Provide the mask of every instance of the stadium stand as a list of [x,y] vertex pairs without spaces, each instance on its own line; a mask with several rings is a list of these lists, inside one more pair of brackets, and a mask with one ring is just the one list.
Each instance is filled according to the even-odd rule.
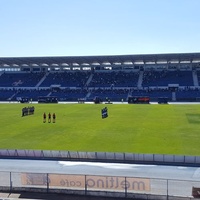
[[44,75],[44,73],[32,73],[28,72],[8,73],[4,72],[0,77],[0,87],[35,87],[38,82]]
[[144,72],[143,81],[143,86],[146,87],[155,86],[159,87],[164,86],[168,86],[168,84],[179,84],[179,86],[192,86],[193,84],[193,82],[192,71],[183,71],[177,70],[169,71],[165,70],[161,71],[154,71],[150,70],[152,71],[146,71]]
[[79,71],[77,72],[59,72],[49,73],[45,80],[41,83],[40,87],[50,87],[52,85],[60,85],[62,87],[83,87],[86,83],[89,77],[89,72]]
[[13,99],[17,99],[16,100],[20,98],[21,97],[26,97],[33,100],[33,101],[37,101],[38,99],[38,97],[43,96],[49,96],[47,95],[51,94],[51,90],[49,89],[39,89],[41,90],[35,89],[30,89],[24,88],[22,89],[18,89],[16,93],[14,94]]
[[13,58],[0,58],[0,101],[16,101],[22,97],[27,97],[35,101],[41,96],[54,96],[58,97],[59,101],[79,101],[80,99],[86,101],[92,101],[95,97],[99,97],[104,101],[127,101],[128,97],[133,96],[146,96],[150,97],[150,101],[157,101],[161,97],[167,98],[171,101],[200,101],[200,53],[189,53],[187,54],[162,54],[142,55],[108,56],[94,56],[72,57],[45,57]]
[[59,100],[64,101],[77,101],[79,99],[85,99],[88,92],[86,91],[88,90],[82,89],[70,89],[66,88],[68,89],[56,90],[58,91],[52,91],[51,95],[49,96],[57,96]]
[[112,71],[108,71],[104,72],[95,72],[93,77],[89,85],[89,86],[94,87],[137,87],[138,80],[139,76],[139,73],[137,72],[127,71],[129,72],[118,71],[120,72]]
[[90,97],[91,100],[95,98],[96,96],[100,97],[104,101],[121,101],[122,99],[125,100],[127,99],[129,93],[129,89],[124,88],[122,89],[102,89],[100,88],[96,90],[92,90]]

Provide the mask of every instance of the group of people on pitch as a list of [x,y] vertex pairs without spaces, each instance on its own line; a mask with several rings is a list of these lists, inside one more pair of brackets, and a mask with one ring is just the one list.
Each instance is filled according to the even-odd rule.
[[[48,114],[48,123],[51,123],[51,118],[52,119],[54,120],[52,122],[55,123],[56,121],[56,114],[54,113],[51,115],[50,111]],[[47,116],[45,112],[43,114],[43,123],[46,123],[46,120]]]
[[26,107],[22,108],[22,117],[25,116],[34,114],[35,109],[34,106],[30,106],[32,107]]

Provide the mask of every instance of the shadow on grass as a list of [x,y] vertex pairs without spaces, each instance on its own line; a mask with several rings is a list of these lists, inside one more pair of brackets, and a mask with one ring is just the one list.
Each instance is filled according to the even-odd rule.
[[186,114],[188,122],[191,123],[196,124],[200,124],[200,114]]

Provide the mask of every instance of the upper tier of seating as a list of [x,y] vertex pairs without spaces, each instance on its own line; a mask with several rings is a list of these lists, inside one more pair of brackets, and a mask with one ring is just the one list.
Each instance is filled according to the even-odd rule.
[[[81,71],[70,72],[72,71],[66,72],[53,72],[45,74],[43,73],[3,73],[0,77],[0,87],[34,87],[38,84],[39,87],[49,87],[53,85],[59,85],[62,87],[96,87],[137,87],[141,81],[140,85],[144,87],[157,87],[168,86],[168,84],[179,84],[179,86],[194,86],[193,76],[192,71],[156,71],[150,70],[152,71],[144,71],[143,75],[139,72],[130,71],[128,72],[120,71],[92,72],[94,73]],[[198,71],[197,76],[199,82],[200,80]]]
[[122,71],[118,72],[95,72],[93,77],[89,85],[91,87],[137,87],[137,85],[139,77],[139,72],[125,72]]
[[59,72],[49,73],[46,78],[41,84],[40,86],[43,87],[50,87],[52,85],[60,85],[62,87],[83,87],[86,83],[90,75],[90,73],[88,72],[84,72],[80,71],[82,72],[65,72],[61,73]]
[[168,86],[168,84],[179,84],[179,86],[193,86],[193,80],[192,71],[179,71],[175,70],[177,71],[145,71],[143,75],[143,80],[142,84],[144,87],[155,86],[161,87],[162,86]]
[[3,73],[0,77],[0,87],[35,87],[37,83],[41,80],[44,75],[44,73],[26,73],[22,72],[24,73]]

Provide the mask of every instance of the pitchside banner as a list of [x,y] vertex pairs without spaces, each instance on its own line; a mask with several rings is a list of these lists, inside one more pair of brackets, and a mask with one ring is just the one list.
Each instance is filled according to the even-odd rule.
[[49,174],[47,178],[47,174],[22,173],[21,176],[21,184],[25,186],[47,186],[47,181],[48,183],[50,188],[58,188],[62,189],[64,188],[68,189],[85,190],[86,186],[88,190],[92,190],[113,191],[124,191],[126,187],[128,192],[134,191],[132,192],[145,192],[150,191],[150,179],[142,178],[121,177],[113,176],[96,176],[74,175],[69,175],[53,174]]

